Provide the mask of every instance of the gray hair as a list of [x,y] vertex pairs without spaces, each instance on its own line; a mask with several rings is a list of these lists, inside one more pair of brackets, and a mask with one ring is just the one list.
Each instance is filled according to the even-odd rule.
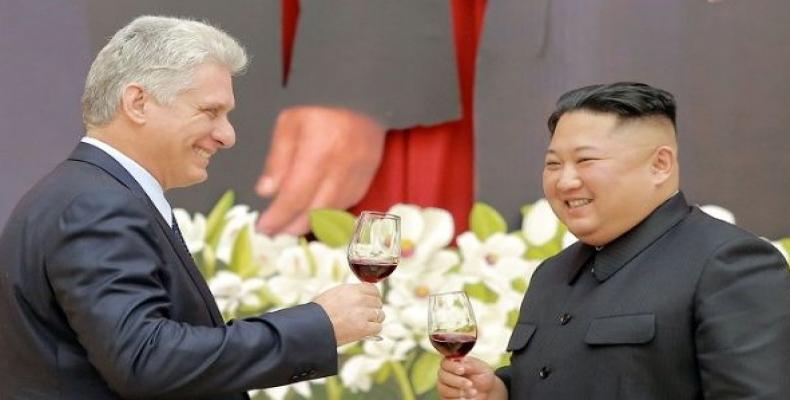
[[110,122],[114,117],[124,89],[128,84],[135,82],[143,86],[159,104],[169,105],[181,91],[189,88],[195,68],[204,63],[216,63],[227,68],[233,76],[243,72],[247,64],[247,54],[238,42],[222,30],[202,22],[185,19],[154,16],[140,16],[118,31],[98,54],[89,71],[82,99],[83,119],[86,126],[100,126]]

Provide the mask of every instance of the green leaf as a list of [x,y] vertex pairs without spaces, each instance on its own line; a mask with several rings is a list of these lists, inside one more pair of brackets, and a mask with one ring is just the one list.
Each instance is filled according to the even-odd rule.
[[483,241],[495,233],[507,233],[507,225],[502,215],[489,205],[478,201],[474,205],[470,214],[469,223],[470,228],[480,241]]
[[213,277],[216,271],[216,265],[217,261],[215,252],[211,246],[205,246],[201,252],[202,261],[200,264],[200,270],[203,275],[206,279]]
[[342,247],[349,243],[353,233],[354,221],[354,216],[346,211],[326,209],[318,209],[310,212],[310,223],[311,229],[316,237],[325,244],[331,247]]
[[250,236],[250,230],[244,227],[239,231],[234,243],[231,254],[229,269],[237,274],[244,279],[255,276],[258,268],[254,258]]
[[486,303],[495,303],[498,299],[498,294],[484,284],[482,283],[478,283],[474,284],[465,284],[464,289],[468,296],[478,299]]
[[511,286],[514,291],[519,293],[523,293],[527,291],[528,285],[526,279],[522,278],[516,278],[511,282]]
[[206,236],[205,240],[208,245],[213,248],[216,248],[219,242],[222,231],[225,225],[225,216],[230,208],[234,205],[235,197],[233,190],[227,190],[212,209],[207,218]]
[[[789,258],[790,256],[790,237],[786,238],[785,238],[778,240],[779,244],[784,248],[786,255],[787,253]],[[790,265],[790,258],[787,259],[788,265]]]
[[536,246],[528,247],[525,258],[529,260],[543,260],[551,257],[555,255],[561,251],[562,247],[561,242],[553,240],[542,246]]
[[326,397],[329,400],[338,400],[342,399],[343,392],[343,388],[337,377],[332,376],[327,378],[325,383]]
[[318,264],[316,259],[314,255],[310,249],[307,240],[300,240],[300,246],[302,249],[308,262],[309,272],[310,276],[316,276],[318,269]]
[[519,311],[517,310],[510,310],[507,316],[507,326],[511,328],[513,328],[516,324],[518,320],[519,315]]
[[374,382],[379,385],[385,383],[390,376],[392,371],[391,363],[384,363],[380,369],[376,373],[374,377]]
[[442,359],[439,355],[429,352],[422,352],[422,353],[413,365],[411,372],[411,381],[414,388],[415,394],[420,395],[427,392],[435,387],[437,377],[437,373]]

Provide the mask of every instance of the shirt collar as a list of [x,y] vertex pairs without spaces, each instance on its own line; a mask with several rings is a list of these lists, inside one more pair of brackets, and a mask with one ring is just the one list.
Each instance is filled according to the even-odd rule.
[[172,228],[172,208],[164,196],[164,192],[159,182],[144,168],[139,164],[121,152],[110,145],[95,138],[85,136],[80,141],[95,146],[106,153],[120,164],[135,180],[142,188],[164,219]]
[[[678,192],[657,208],[646,218],[627,232],[597,251],[593,246],[583,245],[584,253],[594,253],[592,261],[593,274],[599,282],[605,281],[684,218],[691,210],[682,192]],[[572,283],[583,268],[578,268],[571,276],[568,283]]]

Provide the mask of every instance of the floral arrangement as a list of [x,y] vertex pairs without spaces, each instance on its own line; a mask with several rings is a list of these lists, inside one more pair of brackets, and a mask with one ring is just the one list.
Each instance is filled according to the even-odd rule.
[[[395,273],[381,284],[387,318],[383,326],[382,341],[363,341],[339,347],[340,365],[339,376],[252,392],[253,399],[355,399],[370,398],[393,399],[435,399],[436,374],[441,358],[427,339],[427,298],[429,293],[463,290],[470,296],[478,324],[479,338],[471,354],[495,366],[505,364],[504,351],[531,275],[542,260],[555,254],[576,240],[556,218],[545,199],[522,207],[523,220],[519,230],[509,231],[506,222],[496,210],[482,203],[475,204],[469,218],[470,231],[462,233],[456,239],[457,247],[450,247],[455,233],[453,217],[445,210],[398,203],[387,211],[401,216],[401,261]],[[324,290],[341,283],[358,282],[351,272],[346,259],[346,246],[352,235],[354,217],[345,211],[315,210],[309,219],[317,242],[286,235],[270,237],[254,231],[257,212],[244,205],[234,205],[233,192],[227,192],[207,216],[178,209],[174,211],[188,247],[205,278],[226,320],[244,317],[308,302]],[[703,210],[716,217],[734,223],[732,213],[717,206],[703,206]],[[790,237],[773,243],[787,257],[790,250]]]

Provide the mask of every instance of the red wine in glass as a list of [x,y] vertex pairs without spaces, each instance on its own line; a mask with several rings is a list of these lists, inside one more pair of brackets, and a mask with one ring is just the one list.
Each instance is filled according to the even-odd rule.
[[[352,271],[360,281],[375,284],[392,274],[398,264],[400,253],[400,217],[396,215],[369,211],[363,211],[355,223],[353,235],[347,249],[348,262]],[[380,336],[372,336],[367,339],[376,340],[381,340]]]
[[476,336],[467,334],[449,333],[431,333],[429,337],[431,344],[444,356],[450,359],[455,360],[461,359],[472,350],[476,342]]
[[349,260],[349,264],[354,274],[363,282],[376,283],[387,277],[394,271],[398,264],[397,263],[375,262],[364,260]]
[[476,342],[477,336],[477,328],[472,307],[468,297],[463,291],[430,294],[428,302],[428,333],[429,339],[433,346],[445,357],[452,360],[459,360],[472,350]]

